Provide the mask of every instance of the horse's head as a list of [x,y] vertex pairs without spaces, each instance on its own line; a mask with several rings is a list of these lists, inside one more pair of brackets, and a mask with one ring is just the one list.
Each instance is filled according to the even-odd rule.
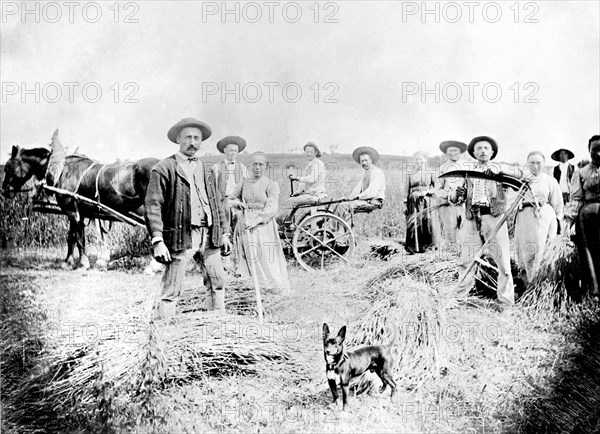
[[13,146],[11,156],[7,162],[4,169],[5,174],[2,186],[2,194],[7,197],[12,198],[15,194],[21,190],[23,186],[32,176],[40,174],[42,170],[45,170],[45,164],[47,164],[49,151],[43,148],[37,148],[28,150],[19,148],[18,146]]

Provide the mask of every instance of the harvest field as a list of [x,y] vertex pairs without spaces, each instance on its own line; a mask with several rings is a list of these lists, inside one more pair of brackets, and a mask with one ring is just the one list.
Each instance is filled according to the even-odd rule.
[[[492,307],[494,302],[483,296],[460,304],[451,294],[457,278],[456,246],[409,257],[400,250],[384,260],[370,253],[370,245],[384,242],[397,247],[405,232],[402,190],[403,159],[397,157],[382,164],[387,177],[387,202],[382,210],[357,217],[355,229],[359,243],[352,265],[327,274],[306,272],[289,260],[291,295],[286,297],[267,291],[263,294],[265,325],[256,323],[252,282],[233,281],[225,296],[229,315],[222,321],[201,316],[204,294],[197,271],[191,268],[174,324],[150,321],[149,309],[160,284],[160,276],[143,274],[149,248],[145,233],[116,223],[110,236],[113,261],[108,271],[60,269],[65,253],[66,217],[30,214],[26,197],[13,202],[1,197],[2,223],[0,350],[2,357],[2,431],[7,432],[335,432],[478,433],[501,432],[594,432],[600,428],[597,410],[600,399],[598,341],[600,321],[594,301],[570,302],[564,297],[574,265],[564,267],[559,284],[539,281],[533,297],[522,297],[511,317],[497,313]],[[334,333],[347,324],[349,345],[389,343],[394,329],[400,332],[394,351],[397,394],[390,400],[389,391],[379,394],[379,380],[367,374],[362,383],[375,385],[370,391],[350,398],[348,411],[333,406],[325,375],[321,328],[326,321]],[[323,156],[331,171],[327,186],[332,197],[341,197],[360,178],[360,167],[347,156]],[[273,176],[282,185],[282,196],[289,191],[281,175],[287,162],[305,163],[300,156],[277,155],[271,158]],[[94,234],[88,229],[90,259],[94,262]]]

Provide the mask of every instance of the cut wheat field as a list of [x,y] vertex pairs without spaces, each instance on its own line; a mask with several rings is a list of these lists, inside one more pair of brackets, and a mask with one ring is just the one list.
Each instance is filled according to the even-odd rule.
[[[196,329],[198,345],[206,345],[206,340],[216,340],[216,345],[254,348],[260,339],[272,347],[260,351],[281,352],[285,357],[253,361],[248,364],[224,360],[215,368],[192,375],[178,366],[167,351],[165,355],[170,366],[166,381],[158,383],[147,397],[130,385],[118,387],[110,376],[111,364],[126,363],[133,371],[141,366],[118,355],[146,351],[147,308],[158,287],[160,278],[126,270],[101,271],[62,271],[50,253],[37,251],[2,256],[3,427],[6,432],[49,431],[73,432],[105,430],[120,432],[386,432],[426,433],[449,432],[516,432],[527,426],[531,415],[554,390],[554,382],[573,361],[582,344],[574,324],[564,315],[539,315],[523,307],[508,321],[482,303],[459,307],[445,288],[432,288],[431,282],[444,283],[444,273],[453,273],[446,257],[400,257],[384,263],[361,255],[353,267],[325,275],[309,274],[293,266],[291,270],[292,295],[286,298],[270,293],[264,294],[266,324],[261,326],[255,321],[253,292],[250,288],[227,291],[227,307],[231,315],[217,326],[210,324],[208,329]],[[394,352],[398,392],[393,400],[378,391],[351,397],[349,411],[333,406],[325,375],[321,331],[323,321],[334,328],[347,324],[350,343],[387,343],[392,327],[397,327],[402,337]],[[57,389],[56,403],[49,383],[77,368],[78,352],[100,353],[102,346],[116,342],[125,350],[102,362],[84,383],[70,377],[64,391]],[[194,316],[194,306],[202,303],[201,277],[191,271],[177,315],[181,321]],[[27,397],[12,388],[37,375],[40,383]],[[581,307],[571,312],[585,318],[586,308]],[[52,365],[52,359],[64,362],[60,370]],[[159,342],[161,350],[169,346]]]
[[[510,318],[492,310],[493,302],[480,296],[459,304],[452,294],[457,277],[456,248],[409,256],[400,252],[382,261],[369,253],[370,244],[403,239],[403,228],[401,159],[387,163],[388,199],[382,211],[357,217],[355,230],[359,241],[352,264],[332,273],[308,273],[289,260],[292,294],[285,297],[267,290],[263,293],[265,324],[257,324],[252,282],[232,281],[226,293],[228,315],[221,320],[203,318],[204,291],[197,271],[191,267],[173,324],[150,321],[150,308],[160,286],[160,276],[141,273],[149,260],[147,235],[117,223],[109,235],[113,261],[108,271],[60,269],[61,260],[65,255],[63,218],[29,214],[27,198],[11,203],[2,198],[2,226],[0,339],[3,432],[133,432],[137,433],[222,432],[369,432],[440,433],[559,432],[593,431],[599,427],[595,414],[600,398],[598,343],[600,323],[594,301],[569,302],[557,283],[540,280],[536,291],[523,298]],[[369,374],[357,380],[369,390],[350,398],[348,411],[333,405],[326,379],[321,329],[325,321],[333,331],[347,324],[347,346],[388,343],[395,329],[400,335],[393,352],[397,394],[390,400],[389,391],[379,394],[379,379]],[[360,176],[360,169],[349,157],[329,158],[332,176],[328,185],[332,198],[342,196]],[[290,160],[275,157],[271,176],[280,182],[284,196],[287,192],[282,169]],[[93,262],[95,235],[88,234]]]

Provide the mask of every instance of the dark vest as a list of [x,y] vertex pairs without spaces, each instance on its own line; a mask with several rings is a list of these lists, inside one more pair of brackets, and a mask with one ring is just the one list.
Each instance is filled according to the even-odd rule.
[[[554,178],[560,183],[561,173],[560,166],[558,165],[554,167],[553,174]],[[574,166],[570,164],[568,165],[567,174],[567,181],[570,183],[574,172]]]
[[[490,212],[492,216],[496,217],[504,213],[506,208],[506,196],[505,191],[501,183],[496,183],[496,196],[490,198]],[[467,183],[467,195],[465,209],[465,217],[469,220],[473,220],[473,215],[471,211],[473,193],[473,189],[472,180],[468,178]],[[490,180],[485,182],[491,182]]]

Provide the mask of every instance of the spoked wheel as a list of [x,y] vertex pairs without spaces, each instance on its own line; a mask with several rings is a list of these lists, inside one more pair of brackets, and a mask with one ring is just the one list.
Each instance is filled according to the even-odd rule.
[[342,218],[330,213],[318,213],[304,219],[297,227],[294,233],[292,242],[293,252],[295,257],[303,268],[309,271],[318,270],[331,271],[349,262],[354,250],[355,240],[354,235],[349,225]]

